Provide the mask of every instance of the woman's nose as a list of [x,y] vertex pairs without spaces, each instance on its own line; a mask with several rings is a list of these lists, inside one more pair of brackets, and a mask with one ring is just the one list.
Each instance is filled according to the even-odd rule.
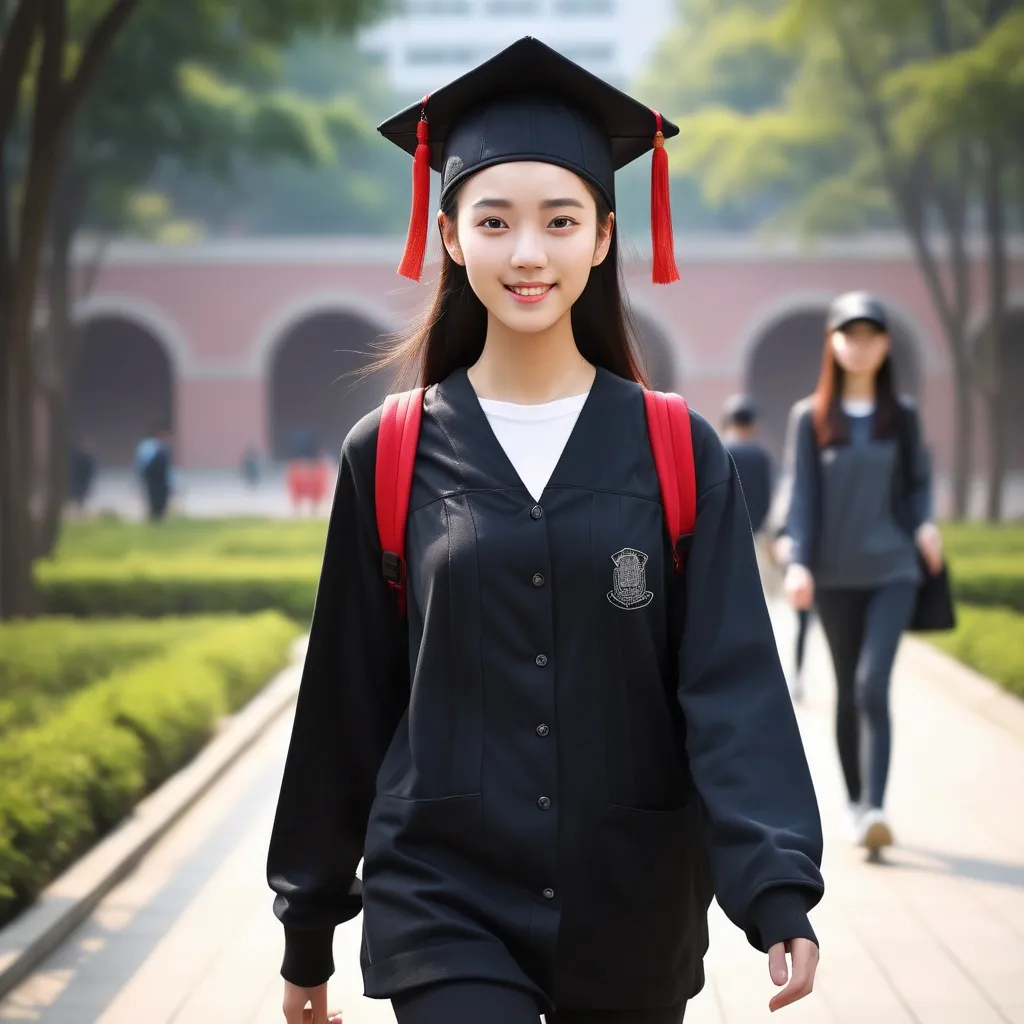
[[528,228],[517,231],[512,260],[514,266],[518,268],[537,268],[546,266],[547,260],[542,238],[538,232]]

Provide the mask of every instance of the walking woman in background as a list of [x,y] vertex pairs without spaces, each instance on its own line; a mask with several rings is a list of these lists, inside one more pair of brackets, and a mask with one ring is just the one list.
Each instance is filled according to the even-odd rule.
[[[383,414],[379,408],[354,427],[344,445],[304,669],[268,858],[268,878],[285,935],[284,1008],[288,1023],[325,1022],[334,928],[363,911],[362,973],[366,996],[391,1000],[399,1024],[535,1024],[543,1012],[550,1024],[679,1024],[686,1004],[702,987],[710,896],[767,958],[776,1009],[810,993],[818,951],[807,913],[822,896],[818,808],[758,576],[749,522],[736,472],[712,426],[689,415],[698,511],[682,573],[668,533],[645,411],[647,400],[619,284],[613,171],[661,145],[676,126],[535,40],[527,37],[381,126],[381,132],[415,157],[413,222],[403,273],[418,279],[428,224],[429,168],[440,171],[441,265],[430,313],[399,354],[411,357],[424,388],[407,526],[407,558],[388,579],[405,585],[406,619],[381,571],[397,562],[379,541],[376,456]],[[673,279],[666,173],[658,183],[655,280]]]
[[786,529],[792,543],[792,560],[786,572],[785,590],[796,609],[815,607],[830,648],[838,687],[836,732],[839,755],[848,795],[852,839],[874,851],[894,842],[883,808],[891,748],[889,698],[891,673],[900,637],[910,623],[922,572],[938,573],[942,567],[941,535],[931,519],[931,480],[915,407],[897,395],[886,311],[880,300],[864,292],[840,295],[829,309],[821,374],[814,396],[795,406],[789,426],[795,471]]

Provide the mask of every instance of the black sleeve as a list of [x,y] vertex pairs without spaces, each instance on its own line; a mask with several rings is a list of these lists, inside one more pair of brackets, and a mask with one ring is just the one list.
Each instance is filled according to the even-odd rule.
[[373,477],[379,410],[354,427],[343,449],[300,689],[269,850],[267,872],[269,885],[275,893],[274,911],[285,927],[285,953],[281,973],[286,980],[306,988],[321,984],[334,972],[332,945],[335,926],[356,916],[361,909],[360,884],[354,874],[361,858],[370,807],[374,797],[376,776],[408,700],[408,633],[379,567],[381,555],[375,522]]
[[820,899],[824,888],[821,875],[822,837],[818,806],[802,742],[783,673],[757,567],[755,552],[736,472],[712,428],[698,416],[692,416],[698,492],[697,523],[682,579],[685,613],[679,659],[678,699],[685,716],[689,765],[705,811],[707,838],[715,892],[721,908],[757,948],[765,951],[777,942],[802,936],[816,941],[807,913]]
[[793,543],[793,562],[813,569],[819,517],[819,457],[810,407],[799,406],[795,408],[790,420],[790,440],[788,444],[792,446],[792,482],[785,530]]
[[911,523],[914,530],[932,519],[932,485],[930,457],[923,440],[918,413],[912,404],[904,403],[904,416],[909,434],[909,442],[908,446],[910,462],[908,503]]

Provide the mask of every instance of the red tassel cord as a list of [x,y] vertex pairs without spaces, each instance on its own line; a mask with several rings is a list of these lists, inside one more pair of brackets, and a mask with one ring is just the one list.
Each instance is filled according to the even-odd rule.
[[413,165],[412,206],[404,254],[397,274],[415,281],[420,281],[424,262],[428,230],[430,186],[430,162],[429,131],[425,108],[428,96],[423,101],[420,120],[417,126],[417,144]]
[[667,152],[664,147],[665,140],[662,130],[662,116],[655,110],[656,130],[653,146],[651,193],[651,222],[653,258],[652,279],[655,284],[667,284],[680,279],[675,259],[673,230],[670,203],[670,193]]

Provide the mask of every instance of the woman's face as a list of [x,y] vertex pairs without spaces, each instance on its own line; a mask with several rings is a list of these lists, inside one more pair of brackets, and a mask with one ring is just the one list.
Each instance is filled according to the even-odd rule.
[[879,326],[871,321],[857,320],[843,326],[832,333],[831,342],[836,359],[845,373],[858,376],[873,376],[881,366],[889,353],[890,345],[889,335]]
[[457,224],[448,223],[442,213],[439,217],[445,244],[453,260],[465,266],[471,287],[491,315],[516,332],[535,333],[548,329],[567,315],[584,289],[592,268],[605,260],[610,245],[614,216],[599,226],[595,200],[583,180],[567,169],[541,162],[511,162],[485,168],[462,185],[458,199]]

